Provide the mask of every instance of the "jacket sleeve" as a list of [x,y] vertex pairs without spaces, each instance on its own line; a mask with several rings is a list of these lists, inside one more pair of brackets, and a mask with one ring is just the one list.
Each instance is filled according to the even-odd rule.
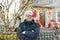
[[39,35],[40,31],[37,23],[35,29],[34,27],[34,32],[30,31],[26,31],[26,34],[24,34],[28,37],[33,38],[37,38]]
[[21,39],[25,37],[22,35],[22,32],[21,25],[22,27],[21,23],[17,29],[17,37]]

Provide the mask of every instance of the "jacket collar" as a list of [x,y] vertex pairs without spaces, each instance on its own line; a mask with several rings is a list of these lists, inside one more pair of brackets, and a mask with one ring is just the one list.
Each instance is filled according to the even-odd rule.
[[31,22],[26,21],[26,18],[24,21],[25,24],[33,24],[34,23],[34,19],[33,18]]

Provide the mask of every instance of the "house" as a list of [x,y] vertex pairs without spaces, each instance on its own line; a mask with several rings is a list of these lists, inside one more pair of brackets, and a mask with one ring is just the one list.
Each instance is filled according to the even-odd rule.
[[[39,14],[38,19],[40,19],[41,23],[44,27],[48,27],[49,20],[53,19],[56,20],[56,21],[58,25],[59,26],[60,26],[60,8],[59,3],[60,5],[60,0],[56,1],[58,0],[31,0],[32,4],[33,4],[31,9],[34,10],[36,10],[37,14]],[[60,27],[59,27],[59,28],[60,28]]]

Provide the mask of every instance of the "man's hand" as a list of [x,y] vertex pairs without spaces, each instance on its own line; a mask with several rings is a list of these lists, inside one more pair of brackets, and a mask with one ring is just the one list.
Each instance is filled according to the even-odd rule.
[[31,31],[34,32],[34,30]]
[[[25,34],[26,32],[27,31],[23,31],[22,34]],[[34,30],[31,31],[34,32]]]
[[26,32],[27,31],[23,31],[22,34],[25,34]]

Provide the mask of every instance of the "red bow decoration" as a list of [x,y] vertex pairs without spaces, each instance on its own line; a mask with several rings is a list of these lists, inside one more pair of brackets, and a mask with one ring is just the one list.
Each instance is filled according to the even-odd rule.
[[36,15],[36,10],[34,10],[33,13],[33,17],[36,18],[37,14]]

